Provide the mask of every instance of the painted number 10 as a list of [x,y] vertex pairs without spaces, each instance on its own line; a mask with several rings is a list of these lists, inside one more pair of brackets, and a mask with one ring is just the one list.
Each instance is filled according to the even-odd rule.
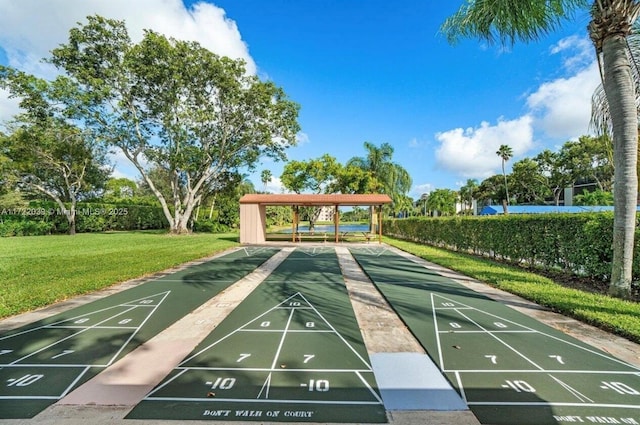
[[308,391],[312,392],[315,391],[321,392],[325,392],[329,391],[330,387],[329,382],[328,380],[317,380],[311,379],[310,381],[309,379]]
[[6,385],[9,387],[13,386],[22,387],[30,385],[44,377],[45,376],[40,374],[36,375],[27,374],[20,378],[16,379],[9,379],[8,382],[10,382]]
[[505,380],[506,384],[502,385],[503,388],[510,388],[518,392],[523,392],[534,393],[536,392],[535,388],[525,381],[521,380]]

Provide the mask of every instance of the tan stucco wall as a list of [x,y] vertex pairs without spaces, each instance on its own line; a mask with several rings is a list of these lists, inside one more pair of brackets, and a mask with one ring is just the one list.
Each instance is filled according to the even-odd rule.
[[266,242],[266,206],[262,206],[257,204],[240,204],[240,243],[245,244],[258,244]]

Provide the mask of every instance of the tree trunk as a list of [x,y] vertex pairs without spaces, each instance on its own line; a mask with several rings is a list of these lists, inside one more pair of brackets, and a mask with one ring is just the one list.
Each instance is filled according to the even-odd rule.
[[629,297],[632,279],[632,270],[638,184],[637,169],[638,128],[635,100],[634,85],[629,60],[626,53],[626,41],[624,35],[610,35],[603,40],[603,59],[604,81],[603,85],[609,106],[613,128],[614,160],[614,215],[612,272],[609,293],[618,297]]
[[170,229],[170,233],[177,235],[186,234],[190,233],[188,226],[189,216],[182,214],[177,214],[172,224]]

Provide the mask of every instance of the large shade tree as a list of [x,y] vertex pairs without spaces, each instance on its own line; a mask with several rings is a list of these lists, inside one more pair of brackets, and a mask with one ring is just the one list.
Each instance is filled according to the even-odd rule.
[[84,198],[95,196],[104,186],[112,170],[107,157],[107,152],[104,146],[96,142],[95,135],[80,126],[67,115],[62,103],[74,93],[65,77],[59,77],[52,83],[10,68],[0,66],[0,86],[8,89],[12,97],[19,98],[22,112],[16,115],[8,125],[9,133],[5,136],[0,136],[0,150],[7,160],[3,165],[3,180],[24,192],[34,192],[44,195],[56,203],[58,212],[68,220],[68,232],[72,235],[76,233],[76,204]]
[[[120,150],[137,169],[150,189],[158,199],[173,233],[188,232],[188,224],[207,187],[219,184],[220,177],[242,168],[251,170],[263,155],[278,160],[285,159],[285,149],[294,144],[299,127],[297,121],[298,105],[287,99],[283,90],[271,82],[264,82],[247,73],[243,61],[218,56],[196,43],[171,39],[151,31],[145,31],[142,41],[136,44],[131,41],[124,22],[92,15],[86,24],[71,29],[68,42],[53,50],[50,62],[67,74],[76,88],[77,94],[68,100],[68,106],[87,128],[94,129],[107,144]],[[148,170],[158,168],[169,178],[169,193],[160,191]]]
[[564,156],[557,152],[553,152],[547,149],[538,154],[533,160],[537,163],[541,174],[544,179],[549,190],[553,197],[554,203],[557,207],[560,202],[560,198],[565,188],[571,185],[574,181],[571,175],[568,171],[566,162],[564,160]]
[[[309,192],[316,194],[327,193],[335,193],[336,191],[334,183],[343,166],[335,158],[327,154],[325,154],[319,158],[302,161],[293,160],[288,162],[285,166],[280,178],[285,188],[296,193]],[[309,230],[313,232],[317,220],[321,212],[321,207],[304,207],[302,213],[309,219]]]
[[498,41],[504,44],[537,40],[560,25],[563,19],[571,18],[574,12],[582,8],[589,10],[591,15],[588,31],[594,46],[600,68],[604,92],[610,115],[614,149],[615,184],[614,191],[613,257],[609,293],[616,296],[629,297],[631,288],[634,240],[638,187],[637,164],[638,136],[638,115],[635,100],[634,72],[628,49],[628,38],[640,11],[640,0],[548,0],[532,1],[510,0],[466,0],[462,7],[443,24],[443,31],[452,42],[464,37],[478,37],[489,42]]
[[525,158],[513,164],[513,170],[511,175],[512,185],[512,191],[511,195],[519,204],[544,204],[545,200],[551,193],[548,182],[543,173],[538,162],[530,158]]

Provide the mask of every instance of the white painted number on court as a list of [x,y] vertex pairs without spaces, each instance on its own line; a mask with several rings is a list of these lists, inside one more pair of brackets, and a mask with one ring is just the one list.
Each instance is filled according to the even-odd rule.
[[314,328],[315,326],[315,322],[306,322],[305,326],[308,328]]
[[459,323],[454,322],[450,322],[450,325],[452,328],[459,329],[462,327]]
[[494,322],[494,325],[499,328],[507,328],[508,326],[503,323],[499,322]]
[[251,354],[245,353],[241,353],[240,356],[236,362],[240,362],[247,358],[251,356]]
[[44,377],[44,375],[33,375],[27,374],[20,378],[16,379],[11,379],[7,380],[8,384],[7,385],[8,387],[15,386],[20,387],[24,387],[29,385],[35,382]]
[[51,359],[56,359],[61,357],[72,353],[76,351],[74,350],[63,350],[60,354],[54,355],[56,356],[51,357]]
[[555,358],[559,363],[564,365],[565,364],[563,358],[562,360],[562,356],[556,355],[549,355],[550,358]]
[[225,390],[230,389],[235,385],[236,379],[234,378],[225,378],[219,377],[214,381],[210,381],[205,383],[205,385],[209,386],[213,390]]
[[640,392],[631,387],[626,384],[619,382],[601,381],[602,386],[601,384],[600,388],[605,389],[611,389],[619,394],[636,395],[640,395]]
[[497,364],[497,356],[495,355],[486,355],[483,357],[490,359],[491,363],[493,364]]
[[517,392],[522,392],[535,393],[536,391],[534,387],[533,387],[525,381],[521,380],[515,380],[513,381],[509,380],[505,380],[506,384],[501,385],[504,388],[510,388],[516,391]]
[[313,392],[313,391],[324,392],[328,392],[330,388],[329,381],[327,380],[315,380],[311,379],[310,381],[309,379],[308,391]]
[[308,363],[309,361],[315,357],[315,355],[311,354],[305,354],[304,357],[304,364]]
[[75,321],[74,324],[81,324],[86,322],[89,321],[89,318],[82,318],[80,319]]
[[440,304],[444,307],[453,307],[456,305],[453,303],[448,302],[444,302]]
[[261,323],[260,326],[263,327],[269,327],[271,323],[269,322],[271,321],[265,321]]

